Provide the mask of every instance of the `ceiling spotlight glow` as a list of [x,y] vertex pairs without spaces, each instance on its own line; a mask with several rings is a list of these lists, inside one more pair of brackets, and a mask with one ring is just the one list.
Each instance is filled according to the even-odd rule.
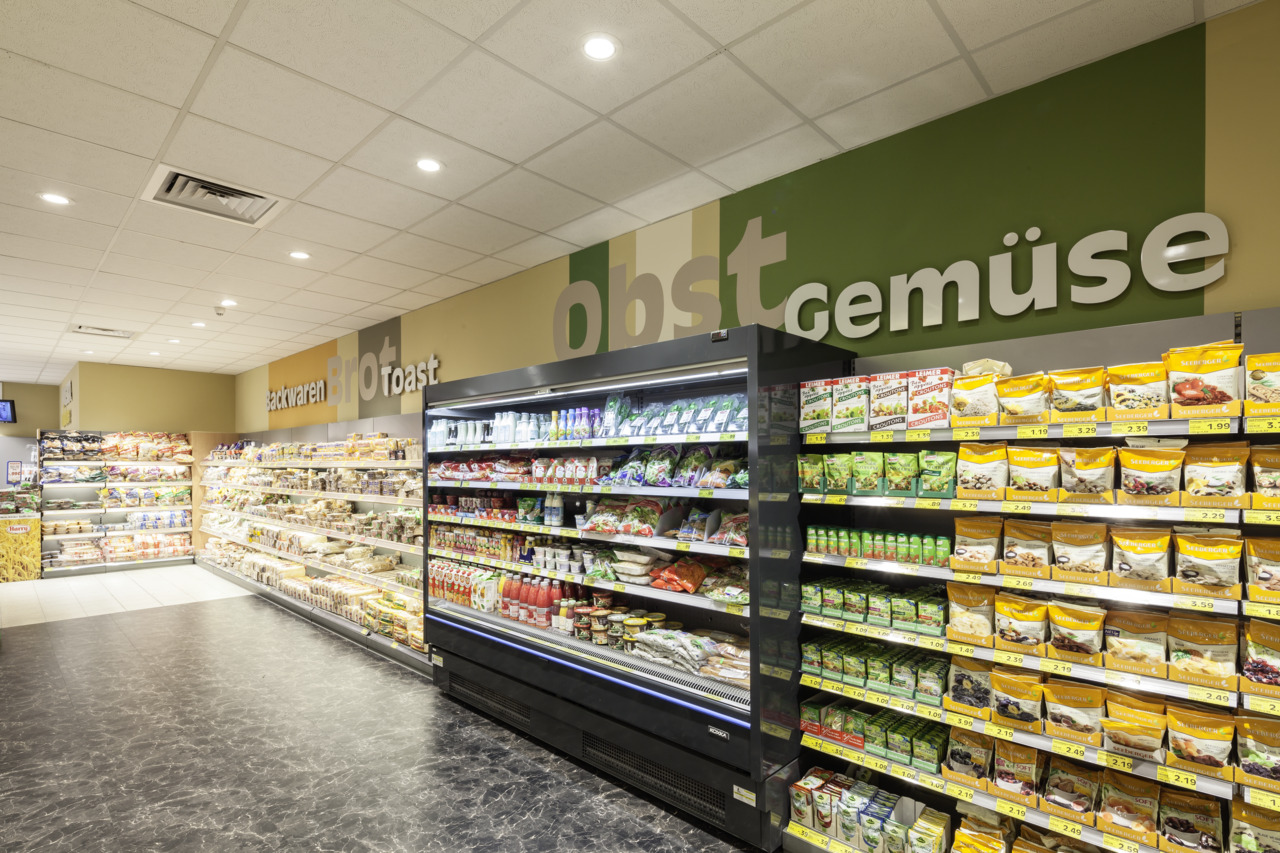
[[441,170],[442,164],[434,159],[426,158],[417,161],[417,167],[423,171],[434,172]]
[[170,339],[169,338],[168,343],[173,344],[179,344],[181,340],[177,339]]
[[52,193],[41,193],[38,197],[45,201],[54,204],[63,205],[67,205],[71,203],[67,197]]
[[193,322],[191,325],[194,327],[199,328],[203,328],[207,325],[206,324],[202,322]]
[[587,57],[596,61],[605,61],[614,57],[619,47],[617,40],[606,34],[592,34],[586,38],[583,44],[583,50]]
[[85,350],[87,351],[83,351],[83,354],[94,354],[93,351],[89,350]]
[[310,259],[310,255],[308,253],[301,251],[294,251],[290,253],[290,257],[295,259],[302,260]]
[[237,306],[237,302],[231,299],[225,299],[220,302],[222,307],[233,307]]
[[158,352],[154,351],[149,353],[149,355],[154,356],[158,356],[161,354]]

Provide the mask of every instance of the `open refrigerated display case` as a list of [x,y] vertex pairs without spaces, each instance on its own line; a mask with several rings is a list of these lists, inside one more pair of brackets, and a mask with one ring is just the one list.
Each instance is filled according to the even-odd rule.
[[[751,326],[428,387],[424,392],[427,471],[428,594],[425,613],[437,684],[449,694],[765,850],[780,844],[780,822],[767,808],[784,809],[799,744],[780,724],[792,719],[795,686],[760,677],[763,670],[789,664],[799,631],[797,575],[801,554],[794,486],[798,382],[805,376],[844,370],[849,353],[769,329]],[[582,604],[550,607],[558,585],[560,598]]]

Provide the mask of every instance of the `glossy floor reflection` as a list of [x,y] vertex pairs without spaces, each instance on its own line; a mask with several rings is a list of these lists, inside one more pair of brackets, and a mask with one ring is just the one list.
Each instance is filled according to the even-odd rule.
[[252,596],[217,600],[0,629],[0,850],[9,851],[406,851],[726,851],[742,849],[443,696],[421,677]]

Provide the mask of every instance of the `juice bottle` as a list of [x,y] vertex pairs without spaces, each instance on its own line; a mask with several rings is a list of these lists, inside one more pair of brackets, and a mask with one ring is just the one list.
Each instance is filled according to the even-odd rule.
[[548,437],[549,440],[557,440],[561,438],[559,420],[559,413],[556,409],[551,412],[550,427]]
[[549,582],[544,579],[539,584],[535,601],[535,616],[534,623],[536,627],[546,630],[550,626],[550,600],[551,592]]
[[559,580],[552,581],[549,599],[549,611],[548,628],[555,630],[559,629],[560,612],[561,608],[560,604],[563,599],[563,592]]
[[537,593],[538,589],[536,584],[533,580],[529,580],[524,583],[522,591],[522,600],[520,616],[520,622],[532,625],[535,621],[535,614]]
[[517,621],[520,619],[520,615],[521,599],[523,587],[523,576],[519,575],[515,575],[512,580],[508,610],[508,618]]

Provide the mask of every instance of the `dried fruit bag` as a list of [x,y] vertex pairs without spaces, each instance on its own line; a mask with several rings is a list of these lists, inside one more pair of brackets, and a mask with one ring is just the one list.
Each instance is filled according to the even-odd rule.
[[1111,528],[1112,560],[1111,570],[1116,576],[1128,579],[1154,581],[1163,580],[1169,576],[1169,548],[1171,537],[1170,531],[1146,528]]
[[1167,371],[1163,363],[1153,362],[1108,367],[1108,394],[1112,408],[1127,410],[1155,408],[1168,403]]
[[1243,348],[1241,344],[1225,341],[1196,347],[1176,348],[1165,354],[1164,360],[1168,373],[1169,395],[1174,407],[1219,405],[1237,399],[1241,382],[1241,356]]
[[1042,492],[1048,492],[1058,486],[1059,476],[1059,456],[1056,448],[1010,447],[1006,448],[1009,467],[1009,486],[1015,490]]
[[957,486],[962,489],[987,491],[1008,486],[1009,472],[1006,446],[1002,443],[988,444],[962,443],[959,449],[959,456],[957,466]]
[[1193,711],[1179,706],[1171,705],[1168,709],[1167,714],[1170,750],[1168,760],[1170,766],[1225,778],[1229,776],[1228,762],[1234,741],[1235,721],[1229,714]]
[[1199,497],[1236,497],[1245,494],[1245,475],[1250,453],[1248,443],[1233,443],[1229,444],[1193,445],[1187,448],[1184,463],[1185,489],[1189,495]]
[[1213,798],[1178,792],[1167,789],[1161,792],[1159,806],[1159,820],[1161,836],[1175,848],[1182,848],[1203,853],[1218,853],[1223,850],[1223,831],[1219,804]]
[[1240,582],[1240,562],[1244,546],[1244,540],[1225,537],[1197,536],[1178,534],[1176,538],[1176,555],[1175,576],[1183,582],[1217,588],[1232,587]]
[[1237,624],[1233,621],[1171,615],[1168,630],[1170,678],[1199,684],[1205,678],[1216,680],[1228,679],[1235,675],[1238,649]]
[[1051,383],[1049,377],[1041,372],[1014,377],[1004,378],[996,380],[996,391],[1002,415],[1021,417],[1040,416],[1049,410],[1051,397]]
[[1115,488],[1115,470],[1116,450],[1113,446],[1102,448],[1059,448],[1060,487],[1063,491],[1075,494],[1099,494],[1108,492]]
[[1095,411],[1104,407],[1105,403],[1104,395],[1107,373],[1105,366],[1079,369],[1051,371],[1049,375],[1052,388],[1052,408],[1056,411],[1065,413]]
[[1043,568],[1052,565],[1052,523],[1011,518],[1004,521],[1004,542],[1001,558],[1004,563],[1014,566],[1030,568]]
[[1246,640],[1247,656],[1242,668],[1244,677],[1254,683],[1268,685],[1280,685],[1280,625],[1252,618],[1246,625]]
[[1181,483],[1182,465],[1186,453],[1181,450],[1150,448],[1135,448],[1121,447],[1119,451],[1121,471],[1121,489],[1129,495],[1168,495],[1178,492]]

